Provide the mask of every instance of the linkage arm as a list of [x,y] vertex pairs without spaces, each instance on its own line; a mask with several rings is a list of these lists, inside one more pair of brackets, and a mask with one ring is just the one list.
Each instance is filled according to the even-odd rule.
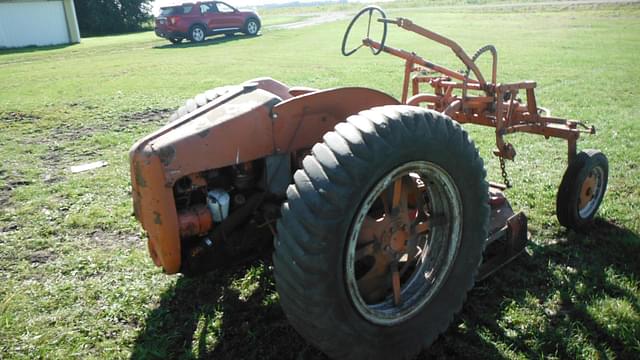
[[481,86],[481,88],[484,88],[486,83],[479,69],[469,56],[466,53],[461,46],[454,41],[448,38],[415,24],[411,20],[404,18],[398,18],[396,19],[379,19],[378,22],[390,23],[395,24],[404,29],[418,34],[450,48],[454,53],[463,63],[467,67],[473,72]]

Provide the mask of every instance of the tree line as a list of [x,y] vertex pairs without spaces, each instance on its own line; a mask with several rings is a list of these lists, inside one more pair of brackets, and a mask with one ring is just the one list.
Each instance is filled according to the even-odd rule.
[[80,31],[82,36],[112,34],[131,32],[142,30],[151,18],[151,0],[74,0],[77,18]]

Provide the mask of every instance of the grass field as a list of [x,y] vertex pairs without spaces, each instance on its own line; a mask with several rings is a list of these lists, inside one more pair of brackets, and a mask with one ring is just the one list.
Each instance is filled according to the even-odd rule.
[[[322,88],[350,85],[371,86],[399,97],[403,63],[388,56],[373,57],[365,50],[350,58],[340,57],[339,46],[346,21],[293,30],[267,31],[260,37],[213,38],[200,45],[173,46],[149,33],[83,39],[79,45],[46,49],[1,50],[0,55],[0,359],[61,358],[206,358],[227,359],[278,358],[323,359],[289,326],[277,300],[269,253],[254,263],[217,271],[196,279],[163,275],[148,259],[144,235],[132,216],[127,151],[136,139],[158,127],[183,100],[207,89],[267,75],[290,84]],[[390,10],[390,16],[405,16],[455,39],[470,52],[490,42],[500,50],[499,81],[537,80],[539,104],[552,109],[554,115],[583,120],[597,127],[598,135],[584,138],[579,147],[603,149],[610,161],[609,187],[599,217],[588,236],[565,231],[555,220],[555,193],[565,167],[565,145],[559,141],[524,135],[511,137],[519,156],[507,167],[515,187],[508,192],[513,206],[528,213],[532,241],[525,254],[471,291],[463,310],[446,333],[419,358],[638,358],[640,354],[640,172],[640,104],[637,86],[640,82],[640,6],[634,5],[535,7],[511,11],[477,8],[434,11],[430,9]],[[388,44],[416,51],[437,62],[459,68],[449,51],[392,28]],[[469,128],[485,159],[491,179],[500,181],[498,161],[491,154],[493,138],[490,129]],[[108,166],[79,174],[69,173],[70,166],[99,160],[108,161]]]

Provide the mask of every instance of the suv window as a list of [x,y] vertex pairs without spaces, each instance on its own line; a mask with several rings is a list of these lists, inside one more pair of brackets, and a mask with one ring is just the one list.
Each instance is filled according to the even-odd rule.
[[205,3],[200,5],[200,10],[202,14],[204,14],[208,12],[213,13],[217,12],[217,10],[214,4],[210,3]]
[[235,9],[228,5],[224,3],[220,3],[220,2],[216,4],[219,12],[224,13],[230,13],[235,11]]
[[190,5],[188,6],[181,6],[169,7],[161,8],[160,16],[164,16],[181,15],[190,13],[193,7],[194,6]]

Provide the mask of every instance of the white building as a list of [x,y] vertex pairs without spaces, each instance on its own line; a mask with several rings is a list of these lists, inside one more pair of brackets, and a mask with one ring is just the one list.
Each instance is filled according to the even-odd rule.
[[80,43],[80,35],[73,0],[0,0],[0,48],[7,47],[41,46],[74,43]]

